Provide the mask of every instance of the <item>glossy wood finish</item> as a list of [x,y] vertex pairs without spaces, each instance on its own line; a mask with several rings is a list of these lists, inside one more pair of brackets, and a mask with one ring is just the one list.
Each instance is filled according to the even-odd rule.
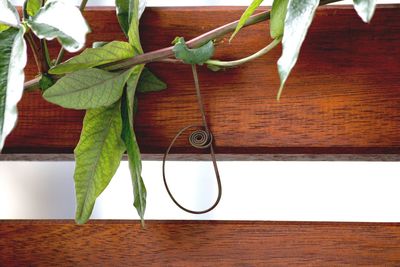
[[[310,159],[380,159],[397,160],[400,153],[400,6],[379,7],[371,25],[363,24],[352,9],[332,7],[320,9],[303,48],[299,62],[288,83],[281,102],[274,101],[279,82],[275,64],[280,50],[237,69],[216,73],[201,68],[200,76],[208,118],[215,136],[217,151],[222,159],[231,159],[239,155],[248,155],[248,158],[289,160]],[[399,266],[400,262],[400,224],[269,222],[147,222],[147,230],[141,230],[138,222],[93,221],[86,225],[78,226],[71,221],[0,221],[0,266],[123,266],[127,265],[176,266],[267,266],[310,265],[314,266],[369,265]],[[150,157],[164,152],[171,138],[180,127],[199,121],[189,67],[180,65],[166,66],[159,63],[148,66],[168,83],[170,89],[160,93],[141,95],[136,127],[142,151]],[[58,159],[68,159],[79,137],[83,112],[63,109],[44,102],[38,93],[26,94],[19,106],[20,116],[18,127],[8,140],[1,160],[16,159],[57,159],[51,156],[26,153],[63,153]],[[144,47],[148,51],[167,46],[176,35],[192,37],[239,17],[244,8],[150,8],[144,15],[141,29]],[[242,31],[231,45],[224,39],[219,43],[217,58],[232,59],[245,56],[261,48],[268,40],[267,22]],[[86,13],[93,31],[88,42],[123,39],[113,11],[106,8]],[[31,61],[27,68],[28,78],[32,78],[36,70]],[[183,143],[179,143],[176,158],[188,151]],[[54,45],[50,50],[54,55],[58,49]],[[24,153],[20,156],[10,153]]]
[[400,225],[396,224],[313,223],[259,222],[147,222],[147,229],[141,230],[138,222],[105,222],[95,221],[83,226],[74,225],[73,222],[57,221],[31,221],[19,222],[9,221],[0,223],[0,264],[6,266],[123,266],[131,265],[138,266],[302,266],[338,266],[373,265],[398,266],[400,262]]
[[[400,19],[400,6],[380,6],[371,24],[363,24],[351,7],[324,7],[319,10],[306,40],[298,63],[289,80],[280,103],[275,100],[279,81],[276,69],[276,62],[280,53],[280,48],[240,68],[214,73],[202,67],[199,73],[208,119],[214,133],[217,153],[236,154],[400,154]],[[188,124],[200,122],[189,66],[154,63],[148,66],[170,86],[165,92],[140,95],[136,127],[139,143],[143,153],[160,154],[164,152],[171,139],[180,128]],[[71,153],[79,138],[83,112],[63,109],[43,101],[38,93],[30,93],[25,95],[20,105],[20,117],[17,128],[7,140],[5,153]],[[244,8],[201,7],[197,8],[149,8],[144,14],[141,26],[142,41],[145,51],[155,50],[169,45],[177,34],[188,39],[238,18]],[[268,42],[268,22],[241,31],[233,43],[229,44],[226,38],[219,41],[216,57],[228,60],[246,56],[261,48]],[[120,31],[113,10],[106,9],[85,12],[93,32],[90,36],[89,43],[124,38]],[[173,153],[187,153],[192,152],[184,142],[180,141]],[[31,61],[27,69],[28,77],[32,78],[36,70]],[[57,49],[52,47],[51,51],[55,54]]]

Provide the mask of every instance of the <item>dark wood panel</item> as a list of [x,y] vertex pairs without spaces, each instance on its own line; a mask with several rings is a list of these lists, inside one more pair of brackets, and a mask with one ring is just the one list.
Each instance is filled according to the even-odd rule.
[[105,222],[95,221],[83,226],[76,226],[73,222],[57,221],[1,221],[0,226],[0,265],[9,266],[53,266],[57,265],[68,266],[124,266],[128,265],[143,266],[263,266],[269,265],[278,266],[298,265],[317,266],[362,265],[373,265],[398,266],[400,262],[400,224],[320,223],[224,222],[147,222],[147,229],[141,230],[138,222]]
[[[308,153],[310,154],[217,154],[216,157],[217,161],[389,161],[387,162],[396,161],[400,161],[400,154],[314,154]],[[34,154],[0,154],[0,161],[74,161],[74,155],[69,153],[59,154]],[[181,154],[170,154],[168,158],[170,160],[185,161],[208,161],[211,157],[206,154]],[[164,158],[162,154],[142,154],[142,160],[156,160],[160,161]],[[123,160],[128,160],[127,155],[123,155]]]
[[[363,24],[352,8],[340,7],[321,8],[318,12],[302,51],[299,61],[289,80],[280,103],[275,100],[279,81],[276,69],[276,62],[280,53],[279,48],[265,56],[239,68],[218,73],[214,73],[202,67],[199,74],[208,118],[215,136],[217,153],[242,154],[400,154],[400,22],[399,17],[400,5],[379,7],[371,24]],[[180,65],[169,66],[159,63],[148,66],[169,84],[167,91],[140,96],[136,128],[142,152],[156,154],[163,153],[175,133],[183,126],[200,121],[189,67]],[[71,153],[79,138],[83,112],[66,110],[44,102],[37,92],[25,95],[20,105],[20,117],[17,128],[7,140],[5,153]],[[141,26],[141,34],[145,50],[149,51],[167,46],[175,36],[180,35],[188,39],[238,18],[244,8],[215,8],[202,7],[198,8],[150,8],[145,12]],[[218,44],[217,57],[228,60],[245,56],[263,47],[268,41],[268,22],[244,29],[230,45],[225,38]],[[106,8],[99,11],[88,11],[86,14],[93,31],[89,39],[89,43],[123,38],[113,11]],[[191,153],[182,140],[173,153]],[[35,68],[31,62],[27,69],[28,77],[33,78]],[[51,47],[52,53],[56,52],[56,47]]]

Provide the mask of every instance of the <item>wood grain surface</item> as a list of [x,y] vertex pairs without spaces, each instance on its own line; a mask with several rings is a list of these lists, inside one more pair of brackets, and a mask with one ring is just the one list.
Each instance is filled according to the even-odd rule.
[[[400,6],[381,6],[377,11],[371,25],[363,24],[352,9],[340,7],[320,8],[305,44],[298,63],[288,82],[281,102],[274,101],[279,83],[275,65],[280,53],[279,49],[264,57],[239,68],[214,74],[203,67],[200,71],[200,77],[208,118],[215,136],[217,152],[228,156],[246,154],[261,158],[265,155],[280,159],[314,158],[318,153],[334,160],[336,155],[358,155],[363,159],[396,158],[400,153]],[[0,266],[245,266],[335,266],[372,265],[400,266],[400,224],[271,222],[163,222],[151,221],[143,231],[137,221],[91,221],[88,225],[78,226],[71,221],[0,221]],[[148,66],[169,84],[168,91],[140,96],[136,128],[142,152],[153,155],[163,153],[171,139],[182,126],[200,121],[189,67],[177,65],[168,66],[157,63]],[[5,153],[26,153],[22,156],[29,158],[29,153],[71,153],[79,138],[83,112],[63,109],[43,101],[38,93],[28,93],[19,105],[20,117],[17,128],[7,140]],[[167,47],[177,34],[188,39],[239,17],[244,8],[202,8],[150,8],[145,12],[141,26],[142,40],[146,51]],[[228,60],[243,57],[263,47],[268,40],[268,22],[242,30],[232,44],[225,39],[219,41],[216,57]],[[89,38],[89,44],[95,41],[123,40],[114,12],[106,7],[85,12],[93,32]],[[191,152],[182,140],[173,152],[180,156]],[[36,69],[31,59],[26,71],[28,79],[34,77]],[[58,45],[53,45],[50,50],[56,55]]]
[[[275,63],[281,54],[279,48],[267,55],[241,67],[216,73],[202,67],[199,74],[208,119],[215,137],[216,152],[225,154],[400,154],[400,32],[400,5],[385,5],[378,8],[371,24],[364,24],[351,7],[326,7],[320,8],[303,47],[298,63],[289,79],[280,103],[275,100],[279,82]],[[167,65],[163,63],[153,63],[148,66],[160,77],[167,82],[169,88],[163,92],[140,95],[136,126],[139,143],[143,153],[158,154],[163,153],[174,135],[183,126],[200,122],[190,68],[185,65]],[[71,153],[79,138],[83,111],[66,110],[45,102],[38,93],[27,93],[19,105],[20,117],[17,127],[6,143],[5,153]],[[145,52],[168,46],[176,35],[191,38],[238,18],[243,11],[243,7],[199,7],[195,8],[150,8],[146,10],[141,23],[141,35]],[[242,30],[230,45],[226,39],[219,40],[215,58],[229,60],[247,56],[269,43],[268,21]],[[109,7],[85,12],[93,32],[89,37],[88,44],[97,41],[124,40],[113,11]],[[193,153],[182,137],[173,153]],[[27,69],[27,77],[32,79],[36,70],[31,59]],[[59,48],[54,44],[50,50],[54,55]]]
[[3,221],[0,225],[0,266],[7,266],[300,266],[398,266],[400,262],[400,224],[323,223],[249,222],[148,222],[145,230],[141,229],[138,221],[106,222],[95,221],[83,226],[76,226],[73,222],[59,221],[27,221],[23,222]]

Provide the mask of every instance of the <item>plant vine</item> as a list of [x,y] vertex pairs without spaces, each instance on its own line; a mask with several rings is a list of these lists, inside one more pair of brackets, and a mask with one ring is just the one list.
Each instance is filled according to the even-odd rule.
[[[196,65],[205,65],[213,71],[235,67],[253,60],[266,54],[282,43],[282,55],[277,63],[281,83],[277,96],[279,100],[289,75],[296,63],[301,47],[318,6],[336,2],[341,0],[274,0],[271,10],[252,15],[264,0],[253,0],[240,19],[212,30],[186,42],[183,37],[175,38],[172,46],[144,53],[140,43],[139,28],[139,19],[145,8],[145,0],[115,0],[118,22],[128,41],[97,42],[69,60],[63,62],[65,52],[77,52],[83,48],[90,29],[82,13],[88,1],[83,0],[79,8],[64,0],[25,0],[22,21],[16,9],[8,0],[0,0],[0,151],[17,121],[17,105],[24,91],[40,89],[45,100],[65,108],[86,110],[80,140],[74,152],[76,163],[74,176],[77,205],[76,214],[76,222],[80,224],[87,222],[92,212],[97,197],[101,194],[113,177],[125,152],[127,153],[133,188],[134,203],[143,225],[147,193],[141,173],[142,169],[140,151],[134,131],[134,119],[136,104],[136,92],[148,93],[163,90],[168,86],[144,66],[149,62],[182,63],[191,64],[195,78],[196,89],[199,96],[199,86],[196,77]],[[259,23],[270,19],[270,35],[273,41],[262,49],[244,58],[231,61],[225,61],[213,58],[215,48],[214,40],[232,32],[230,42],[245,27]],[[376,5],[375,0],[353,0],[355,9],[364,22],[369,22],[372,18]],[[24,70],[27,59],[27,43],[32,51],[39,73],[35,79],[24,83]],[[49,55],[47,43],[57,39],[61,46],[58,56],[52,60]],[[212,137],[203,112],[204,128]],[[217,180],[220,176],[216,168]],[[212,140],[210,145],[213,156]],[[215,156],[213,158],[215,168]]]

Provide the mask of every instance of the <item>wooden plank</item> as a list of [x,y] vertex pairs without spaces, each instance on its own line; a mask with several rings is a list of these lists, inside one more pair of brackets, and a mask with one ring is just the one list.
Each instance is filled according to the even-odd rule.
[[1,221],[0,226],[0,263],[5,266],[53,266],[57,265],[80,266],[124,266],[128,265],[143,266],[241,266],[270,265],[277,266],[300,265],[316,266],[375,265],[398,266],[400,262],[400,224],[345,223],[255,222],[180,222],[147,222],[147,229],[141,230],[138,222],[105,222],[95,221],[83,226],[77,226],[73,222],[59,221]]
[[[228,154],[400,154],[400,36],[399,5],[379,6],[371,24],[363,24],[351,7],[324,7],[319,10],[303,48],[299,61],[289,80],[280,103],[275,100],[279,81],[276,69],[276,62],[280,53],[279,48],[262,58],[236,69],[215,73],[201,67],[199,74],[208,118],[214,134],[217,153]],[[200,122],[189,66],[179,65],[168,66],[161,63],[154,64],[148,66],[170,86],[167,91],[140,96],[136,127],[142,153],[157,154],[163,153],[174,135],[182,126]],[[20,106],[20,117],[17,128],[7,140],[5,153],[71,153],[79,138],[83,112],[62,109],[43,101],[38,93],[25,94]],[[197,8],[150,8],[145,12],[141,26],[141,34],[145,50],[149,51],[168,46],[173,38],[178,35],[190,38],[238,18],[244,9],[240,7],[201,7]],[[217,58],[226,59],[236,59],[250,54],[261,48],[268,42],[268,22],[242,30],[231,45],[224,39],[218,43]],[[92,29],[89,42],[123,39],[113,10],[104,8],[85,12]],[[192,153],[184,140],[178,142],[174,153]],[[30,61],[27,71],[30,78],[34,75],[35,68]],[[58,47],[52,46],[51,53],[56,53]]]
[[[387,162],[400,161],[400,154],[216,154],[216,161],[385,161]],[[74,161],[74,155],[66,153],[64,154],[0,154],[0,161]],[[210,156],[206,154],[181,154],[170,154],[168,159],[178,161],[206,161],[210,160]],[[142,154],[142,160],[153,160],[160,161],[163,159],[163,155],[159,154]],[[127,160],[127,155],[124,155],[122,159]]]

